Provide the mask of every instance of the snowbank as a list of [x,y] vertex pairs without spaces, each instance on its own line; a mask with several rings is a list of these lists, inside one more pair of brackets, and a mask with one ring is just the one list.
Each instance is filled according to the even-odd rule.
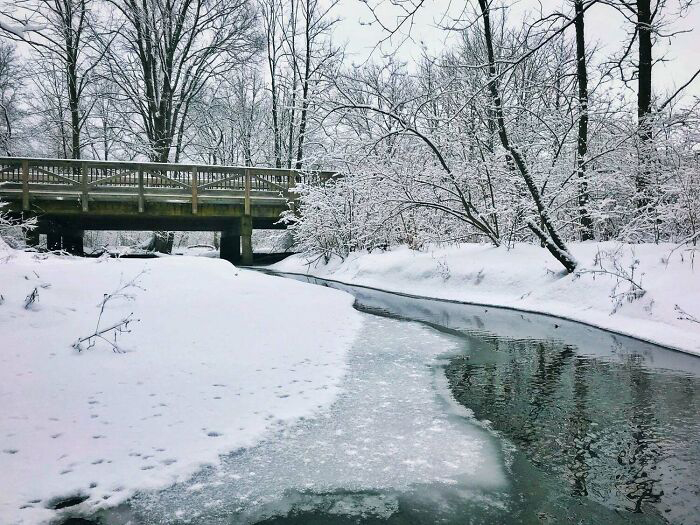
[[[700,355],[700,258],[696,262],[693,256],[700,253],[670,245],[623,245],[611,243],[575,243],[570,246],[580,265],[578,274],[567,275],[547,251],[536,246],[521,244],[510,250],[485,245],[469,244],[446,248],[432,248],[422,253],[401,247],[385,252],[352,254],[346,261],[334,260],[326,265],[316,262],[312,264],[301,255],[293,256],[273,266],[276,271],[302,273],[392,291],[436,298],[515,308],[521,310],[550,314],[589,324],[691,353]],[[640,291],[632,282],[642,286]]]
[[[71,510],[87,511],[121,502],[137,489],[161,487],[186,478],[205,463],[216,463],[220,453],[256,443],[282,420],[292,420],[315,412],[333,402],[346,366],[346,354],[362,321],[352,307],[352,297],[341,292],[237,269],[225,262],[196,256],[144,260],[63,258],[19,252],[0,246],[0,373],[0,523],[39,523]],[[129,324],[130,333],[120,334],[116,343],[123,353],[116,353],[104,340],[80,353],[70,346],[78,338],[94,332],[103,296],[142,273],[135,285],[107,302],[100,326],[109,327],[130,314],[141,321]],[[49,509],[69,497],[87,500],[62,512]],[[35,288],[38,299],[24,307]]]

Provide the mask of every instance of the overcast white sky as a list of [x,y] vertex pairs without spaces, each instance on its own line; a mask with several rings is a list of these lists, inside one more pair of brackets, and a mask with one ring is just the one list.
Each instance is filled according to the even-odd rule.
[[[659,93],[675,91],[675,87],[684,84],[700,66],[700,5],[694,5],[687,13],[686,17],[675,22],[671,28],[677,30],[684,29],[692,32],[678,35],[669,41],[660,42],[655,48],[656,58],[664,53],[669,62],[655,66],[654,75],[655,87]],[[436,53],[449,44],[448,32],[438,27],[449,23],[450,17],[458,16],[466,4],[463,0],[425,0],[410,28],[411,40],[404,40],[410,26],[406,25],[402,36],[384,44],[381,51],[385,53],[394,53],[402,59],[408,61],[419,56],[421,45],[425,45],[431,53]],[[333,34],[336,42],[347,42],[347,49],[353,61],[359,63],[366,59],[379,41],[387,36],[378,25],[364,25],[372,19],[370,9],[361,0],[341,0],[335,13],[343,19]],[[595,5],[587,12],[586,25],[587,38],[590,43],[597,43],[603,53],[611,54],[620,49],[626,38],[624,28],[628,24],[621,15],[611,8],[603,5]],[[550,0],[521,0],[512,4],[510,17],[513,21],[520,20],[525,15],[537,16],[540,4],[545,13],[555,11],[563,3]],[[391,8],[388,1],[384,0],[379,10],[382,21],[387,25],[395,25],[396,10]],[[700,96],[700,76],[686,91],[687,95]],[[677,9],[677,0],[669,0],[670,9]],[[382,54],[375,50],[375,55],[378,59]]]

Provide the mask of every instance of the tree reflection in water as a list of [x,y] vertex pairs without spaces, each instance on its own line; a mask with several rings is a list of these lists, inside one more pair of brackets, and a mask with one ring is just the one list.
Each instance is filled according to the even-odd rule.
[[[673,511],[680,499],[698,489],[686,485],[693,475],[687,470],[697,463],[697,444],[685,441],[684,434],[697,431],[697,422],[688,421],[688,428],[684,427],[684,419],[699,408],[692,393],[698,389],[698,379],[678,373],[649,372],[643,361],[633,356],[622,360],[598,359],[579,354],[574,346],[556,341],[535,341],[478,336],[470,339],[467,355],[452,357],[445,369],[450,388],[457,400],[473,411],[477,419],[488,420],[493,428],[517,446],[537,468],[560,477],[570,488],[570,495],[575,498],[588,498],[617,510],[663,516]],[[674,494],[664,497],[669,486]]]

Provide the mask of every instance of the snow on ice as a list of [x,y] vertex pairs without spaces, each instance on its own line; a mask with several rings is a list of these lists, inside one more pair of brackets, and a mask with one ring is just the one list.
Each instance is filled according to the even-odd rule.
[[[179,257],[147,260],[79,259],[13,251],[4,246],[0,254],[0,340],[3,346],[0,355],[0,482],[0,523],[38,523],[52,518],[58,512],[49,508],[68,498],[86,499],[75,508],[84,511],[117,504],[139,489],[162,487],[186,478],[206,463],[216,464],[221,453],[253,445],[277,424],[310,415],[333,402],[345,369],[347,351],[361,324],[360,315],[352,309],[352,297],[345,293],[237,269],[226,262],[207,258]],[[118,354],[104,340],[79,353],[71,344],[94,332],[103,296],[143,272],[136,285],[107,302],[101,326],[107,327],[132,313],[136,321],[117,340]],[[35,301],[26,299],[36,289]]]
[[263,520],[300,511],[319,511],[355,518],[387,518],[397,511],[400,498],[408,496],[413,505],[432,500],[431,511],[437,523],[443,513],[455,512],[445,501],[452,491],[459,493],[459,499],[467,508],[470,502],[479,506],[500,505],[500,492],[508,486],[500,445],[491,434],[473,422],[467,410],[452,399],[440,360],[459,350],[459,341],[418,324],[363,314],[366,318],[348,356],[348,370],[340,385],[340,394],[328,409],[290,425],[283,425],[256,446],[227,456],[214,468],[203,470],[190,479],[161,491],[138,494],[128,510],[116,509],[120,524],[132,518],[135,523],[154,523],[189,522],[213,525],[256,523]]

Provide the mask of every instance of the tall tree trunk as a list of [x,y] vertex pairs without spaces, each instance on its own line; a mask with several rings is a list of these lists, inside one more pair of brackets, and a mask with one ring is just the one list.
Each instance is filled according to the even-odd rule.
[[637,21],[638,43],[638,129],[639,149],[638,170],[635,182],[638,195],[637,203],[640,209],[648,206],[651,198],[648,194],[648,186],[650,182],[650,170],[652,142],[651,115],[652,87],[652,16],[650,0],[637,0]]
[[271,110],[273,138],[273,151],[275,167],[282,168],[282,147],[281,143],[282,139],[279,120],[279,88],[277,84],[277,68],[278,52],[276,34],[277,14],[275,1],[273,0],[269,5],[270,10],[269,15],[269,19],[266,18],[267,40],[267,51],[268,65],[271,81]]
[[282,168],[281,149],[281,139],[279,126],[278,103],[278,95],[275,74],[276,76],[276,70],[270,61],[271,84],[272,100],[271,99],[272,107],[271,109],[272,115],[274,146],[274,150],[275,168]]
[[109,144],[108,127],[106,119],[103,117],[102,121],[103,133],[103,147],[104,159],[105,161],[109,160]]
[[6,156],[12,156],[10,147],[12,136],[12,125],[7,105],[0,104],[0,108],[3,112],[6,130],[3,136],[3,149]]
[[296,100],[296,73],[293,73],[292,97],[291,104],[291,109],[289,127],[288,135],[287,168],[291,170],[292,166],[293,151],[294,137],[295,124],[294,122],[295,118]]
[[189,107],[190,101],[187,101],[185,104],[183,113],[180,119],[177,136],[174,160],[175,164],[179,162],[182,153],[185,123],[185,115],[187,115],[189,111]]
[[305,28],[306,46],[304,68],[304,74],[302,90],[302,106],[301,110],[299,132],[297,154],[295,169],[301,170],[303,163],[303,155],[304,145],[307,123],[308,101],[310,79],[311,59],[311,49],[312,43],[310,35],[311,17],[311,8],[307,2],[306,7],[306,19]]
[[578,124],[577,153],[577,174],[579,186],[578,201],[582,241],[594,239],[593,224],[588,207],[590,199],[586,169],[586,160],[588,148],[588,124],[589,120],[587,64],[586,60],[584,14],[583,0],[574,0],[575,10],[576,51],[577,65],[578,97],[578,107],[579,111]]
[[77,50],[75,50],[70,36],[66,36],[67,53],[66,76],[68,91],[68,99],[71,122],[71,157],[74,159],[81,159],[81,154],[80,132],[81,124],[78,88],[77,58]]
[[311,34],[311,28],[313,20],[313,13],[311,3],[307,2],[305,5],[305,48],[304,73],[302,91],[302,106],[301,110],[298,143],[296,164],[295,169],[302,170],[304,147],[307,124],[307,119],[309,102],[308,100],[310,88],[312,49],[313,40]]
[[527,221],[527,225],[545,246],[548,250],[565,268],[569,272],[573,272],[578,265],[558,233],[545,206],[539,190],[529,171],[524,158],[518,150],[510,144],[508,136],[500,93],[496,68],[490,17],[489,0],[478,0],[483,21],[489,73],[488,88],[492,100],[500,142],[509,155],[523,179],[530,193],[537,210],[543,228],[541,228],[532,220]]

